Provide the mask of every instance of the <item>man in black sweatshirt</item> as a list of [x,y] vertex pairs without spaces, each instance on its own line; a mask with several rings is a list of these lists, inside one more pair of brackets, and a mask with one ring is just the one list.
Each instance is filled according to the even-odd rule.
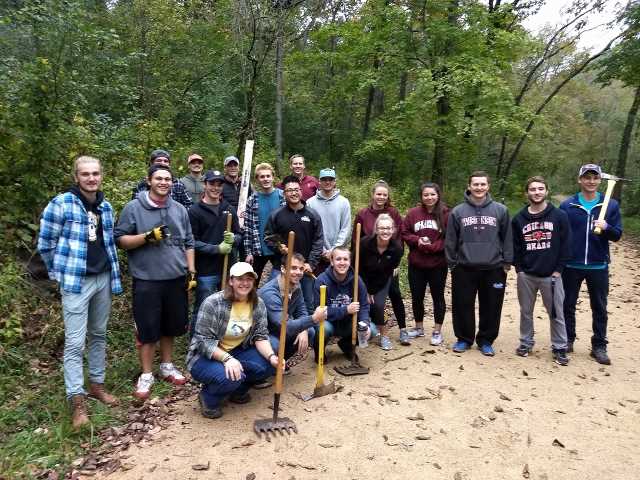
[[550,319],[553,360],[560,365],[566,366],[569,362],[567,355],[567,335],[563,311],[564,292],[561,274],[570,256],[571,235],[567,214],[553,205],[547,202],[548,189],[545,179],[539,175],[527,179],[526,190],[529,205],[523,208],[513,219],[514,264],[517,274],[517,289],[520,308],[520,344],[515,353],[526,358],[534,346],[534,335],[533,314],[537,292],[541,292],[542,300]]
[[[484,355],[491,356],[495,354],[492,344],[498,335],[506,282],[506,276],[513,259],[511,224],[507,209],[503,204],[493,201],[489,194],[490,182],[487,172],[477,171],[470,175],[464,202],[454,208],[449,217],[445,242],[445,253],[452,275],[452,315],[454,332],[458,340],[453,347],[453,351],[460,353],[470,348],[475,341]],[[475,299],[478,295],[479,313],[479,323],[477,335],[475,331]]]

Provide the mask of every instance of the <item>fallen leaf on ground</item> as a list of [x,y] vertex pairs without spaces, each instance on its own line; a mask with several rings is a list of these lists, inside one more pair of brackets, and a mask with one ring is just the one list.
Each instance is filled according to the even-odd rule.
[[565,445],[557,439],[554,439],[552,443],[553,446],[562,447],[560,448],[565,448]]
[[208,460],[207,464],[196,464],[192,465],[192,469],[196,471],[205,471],[209,470],[210,466],[210,462]]

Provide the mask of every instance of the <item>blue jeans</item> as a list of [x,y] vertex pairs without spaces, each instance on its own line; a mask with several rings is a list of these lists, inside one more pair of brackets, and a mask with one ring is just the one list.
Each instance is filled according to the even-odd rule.
[[[352,323],[351,316],[348,317],[335,323],[325,321],[325,342],[327,342],[330,338],[334,336],[347,339],[351,342],[352,334]],[[371,332],[371,338],[376,337],[379,333],[378,329],[374,323],[370,323],[369,327]],[[319,327],[315,325],[314,329],[317,337],[319,331]]]
[[[285,351],[284,356],[286,361],[296,353],[297,353],[298,347],[294,342],[297,338],[297,334],[292,336],[288,335],[285,342]],[[278,337],[270,333],[269,338],[270,342],[275,352],[278,352],[279,346],[279,337]],[[309,346],[313,346],[316,332],[314,328],[312,327],[306,330],[308,335],[308,342]]]
[[593,335],[591,339],[592,347],[607,347],[607,325],[608,321],[607,306],[607,300],[609,288],[609,273],[608,268],[594,270],[570,268],[564,268],[562,275],[562,280],[565,292],[564,306],[563,306],[568,342],[573,343],[576,337],[576,305],[582,282],[586,280],[592,314],[592,327]]
[[197,360],[191,369],[191,374],[194,379],[202,383],[202,393],[206,406],[210,408],[218,407],[225,397],[233,393],[242,395],[247,392],[252,384],[265,379],[274,374],[275,370],[268,361],[253,347],[244,349],[240,345],[229,353],[240,362],[243,368],[243,372],[240,380],[234,381],[226,378],[224,363],[202,357]]
[[315,309],[314,304],[314,281],[312,277],[305,274],[300,281],[300,285],[307,310],[308,314],[313,314]]
[[210,276],[197,276],[197,282],[193,312],[189,331],[191,338],[193,335],[195,330],[195,326],[199,309],[203,301],[209,296],[219,290],[221,280],[221,276],[217,275]]
[[88,336],[88,352],[89,382],[94,383],[104,383],[105,377],[106,333],[111,307],[111,288],[110,271],[85,277],[80,294],[61,291],[63,315],[65,330],[65,340],[63,365],[66,394],[67,398],[79,394],[86,394],[84,387],[83,358],[86,337]]

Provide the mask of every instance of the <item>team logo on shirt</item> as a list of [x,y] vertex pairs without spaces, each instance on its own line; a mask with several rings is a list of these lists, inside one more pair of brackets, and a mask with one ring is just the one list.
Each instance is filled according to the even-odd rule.
[[311,221],[309,216],[305,215],[301,217],[300,220],[304,222],[309,222]]
[[342,294],[337,294],[335,298],[331,300],[331,306],[333,307],[348,306],[351,302],[351,298],[349,295],[340,293]]
[[436,221],[432,219],[427,219],[425,220],[421,220],[415,223],[413,229],[414,232],[417,232],[423,229],[429,229],[439,231],[439,229],[438,225]]
[[532,251],[543,250],[551,248],[551,242],[553,234],[554,226],[553,222],[546,221],[542,222],[538,221],[527,223],[522,229],[523,236],[526,244],[526,251]]
[[246,330],[242,326],[237,323],[233,323],[230,328],[232,333],[232,335],[237,337],[243,335]]

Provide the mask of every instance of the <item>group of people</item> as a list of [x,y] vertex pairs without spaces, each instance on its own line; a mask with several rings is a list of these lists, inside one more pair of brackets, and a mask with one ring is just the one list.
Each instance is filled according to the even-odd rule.
[[[512,220],[505,206],[490,197],[490,175],[478,170],[469,176],[464,202],[449,210],[439,185],[428,181],[421,185],[418,204],[402,217],[391,201],[391,187],[381,179],[372,186],[370,206],[359,210],[352,222],[350,203],[336,186],[336,169],[322,168],[318,178],[306,174],[304,156],[290,157],[291,174],[275,185],[275,171],[267,162],[255,166],[255,191],[251,191],[244,211],[237,215],[240,184],[238,158],[226,157],[223,170],[205,170],[203,157],[193,153],[187,159],[189,175],[176,180],[171,170],[171,155],[165,150],[153,150],[146,178],[138,183],[116,222],[113,209],[100,190],[103,172],[99,159],[80,155],[73,163],[74,186],[50,201],[42,215],[37,247],[53,280],[60,285],[65,328],[64,379],[75,428],[88,424],[87,394],[111,406],[118,400],[104,388],[106,333],[112,294],[122,293],[117,247],[126,251],[132,282],[132,308],[141,369],[133,394],[139,399],[148,399],[155,381],[154,360],[158,346],[160,355],[159,378],[179,386],[187,380],[173,362],[175,337],[190,334],[186,365],[192,377],[203,384],[199,399],[204,417],[220,418],[224,400],[243,404],[250,400],[249,388],[265,386],[278,365],[312,347],[317,362],[321,347],[317,333],[319,323],[325,320],[326,338],[336,337],[339,349],[352,359],[352,317],[356,317],[367,338],[377,337],[383,351],[393,348],[384,304],[389,297],[399,329],[399,342],[406,346],[417,337],[424,337],[425,295],[429,287],[433,309],[432,345],[443,345],[442,327],[446,313],[445,284],[450,271],[454,352],[463,353],[476,343],[483,355],[494,356],[493,342],[498,337],[508,269],[515,266],[521,315],[518,355],[527,357],[534,345],[533,310],[538,290],[550,318],[553,360],[566,366],[576,338],[576,304],[582,282],[586,280],[592,309],[593,327],[591,354],[600,364],[610,364],[606,347],[609,241],[618,241],[622,232],[619,205],[611,199],[604,220],[597,220],[604,196],[597,191],[603,175],[599,165],[582,165],[577,179],[581,190],[557,207],[550,203],[547,183],[541,176],[530,177],[525,186],[528,203]],[[415,326],[409,330],[397,272],[407,244],[408,250],[408,278]],[[277,357],[285,291],[289,292],[284,358]],[[83,355],[88,336],[89,388],[85,389]],[[267,263],[272,264],[269,278],[258,288]],[[288,251],[287,234],[295,231],[293,250]],[[326,286],[326,306],[320,306],[320,288]],[[357,277],[354,262],[356,248],[360,252]],[[476,331],[475,305],[478,297],[479,323]],[[225,257],[231,258],[229,272],[224,272]],[[354,298],[354,282],[358,282],[358,298]],[[195,295],[190,309],[189,291]]]

